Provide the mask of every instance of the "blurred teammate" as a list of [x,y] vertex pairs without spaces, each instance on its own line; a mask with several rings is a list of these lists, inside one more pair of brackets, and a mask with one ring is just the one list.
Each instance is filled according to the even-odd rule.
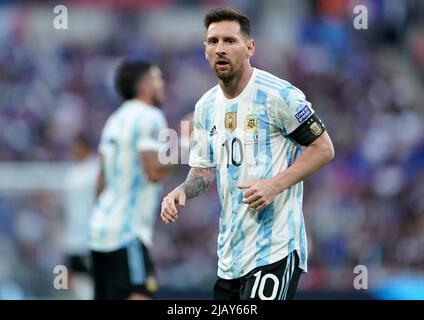
[[214,289],[214,299],[290,299],[294,296],[301,273],[307,270],[307,243],[302,210],[303,179],[312,174],[332,159],[334,155],[333,145],[323,125],[302,92],[287,82],[269,73],[252,67],[249,61],[255,50],[255,43],[251,36],[249,18],[237,9],[214,9],[205,16],[206,37],[205,42],[205,56],[218,79],[218,85],[207,92],[196,104],[193,121],[194,129],[194,139],[190,153],[190,162],[191,169],[185,182],[176,188],[163,199],[161,216],[164,223],[175,222],[178,218],[177,205],[183,207],[187,199],[197,196],[209,187],[216,176],[222,209],[220,220],[218,242],[218,276]]
[[163,100],[164,83],[160,69],[156,66],[142,61],[126,61],[118,68],[116,79],[116,89],[125,102],[108,118],[102,133],[99,149],[101,157],[101,169],[98,181],[98,199],[91,222],[91,244],[95,285],[95,299],[153,299],[156,288],[153,266],[147,248],[151,245],[153,229],[161,190],[161,182],[167,175],[169,170],[158,162],[158,153],[160,147],[158,140],[159,131],[168,127],[165,118],[159,107]]
[[93,154],[90,142],[85,135],[80,134],[74,140],[71,147],[71,151],[77,163],[71,167],[65,178],[64,183],[66,192],[65,201],[65,250],[67,257],[67,265],[69,270],[71,290],[77,299],[90,299],[92,296],[93,286],[90,273],[91,263],[90,251],[88,242],[89,238],[89,229],[88,222],[93,208],[95,197],[95,184],[98,171],[98,158]]

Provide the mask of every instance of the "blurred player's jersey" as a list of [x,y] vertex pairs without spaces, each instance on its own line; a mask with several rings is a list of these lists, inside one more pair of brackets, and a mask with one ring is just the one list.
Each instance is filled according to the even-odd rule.
[[85,160],[77,163],[71,167],[66,175],[64,182],[66,192],[65,197],[65,248],[67,254],[77,256],[89,254],[89,231],[88,224],[95,200],[95,182],[99,167],[97,157],[91,156]]
[[216,167],[218,191],[222,208],[218,240],[218,276],[225,279],[232,279],[240,277],[257,267],[273,263],[284,258],[295,249],[299,256],[299,267],[307,272],[307,242],[302,209],[303,183],[298,183],[277,196],[271,205],[259,213],[242,202],[243,192],[236,186],[258,179],[268,179],[289,167],[301,154],[301,147],[287,136],[311,117],[314,111],[302,92],[287,82],[259,69],[255,69],[247,85],[239,96],[233,99],[227,99],[218,85],[207,92],[197,103],[193,120],[194,137],[190,152],[190,167]]
[[136,238],[140,239],[148,248],[151,244],[154,224],[157,214],[157,208],[162,187],[162,183],[153,183],[149,181],[142,166],[141,151],[158,151],[162,145],[158,142],[159,131],[168,127],[162,111],[157,108],[151,107],[137,100],[131,100],[126,102],[113,113],[107,121],[102,133],[99,149],[99,153],[103,158],[103,164],[105,180],[105,187],[96,204],[91,221],[91,233],[90,237],[91,249],[97,251],[112,251],[123,247]]

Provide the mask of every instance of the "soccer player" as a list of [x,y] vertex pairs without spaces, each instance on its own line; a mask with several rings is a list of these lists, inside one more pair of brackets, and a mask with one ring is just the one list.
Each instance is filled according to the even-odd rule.
[[92,296],[93,286],[90,272],[91,266],[91,260],[90,251],[88,243],[89,233],[88,223],[94,203],[95,197],[95,186],[96,176],[98,172],[98,158],[93,154],[90,140],[83,134],[79,134],[74,139],[71,146],[71,151],[77,162],[67,173],[64,180],[65,192],[65,250],[67,263],[70,273],[70,282],[72,287],[72,291],[76,299],[89,300]]
[[301,91],[289,83],[265,71],[252,67],[249,61],[255,50],[255,43],[251,36],[249,18],[237,9],[220,8],[210,11],[205,17],[204,24],[206,29],[205,56],[218,79],[218,84],[203,95],[195,107],[193,123],[194,135],[189,162],[191,169],[185,182],[173,190],[162,201],[161,218],[165,223],[176,222],[179,217],[177,207],[185,207],[186,200],[199,195],[210,186],[216,176],[222,211],[220,217],[218,243],[218,275],[214,288],[213,299],[293,299],[301,273],[307,271],[307,243],[302,208],[303,186],[302,181],[330,161],[334,156],[333,144],[322,123]]
[[99,148],[101,159],[101,168],[97,184],[98,199],[91,221],[91,237],[90,242],[93,261],[93,273],[95,284],[95,299],[152,299],[157,288],[152,262],[147,249],[151,245],[153,229],[162,185],[161,181],[165,179],[169,172],[169,167],[163,166],[158,160],[158,152],[162,146],[158,141],[159,132],[168,126],[163,113],[159,108],[163,101],[164,82],[159,67],[144,61],[125,61],[119,67],[116,76],[116,89],[125,102],[108,118],[102,133]]

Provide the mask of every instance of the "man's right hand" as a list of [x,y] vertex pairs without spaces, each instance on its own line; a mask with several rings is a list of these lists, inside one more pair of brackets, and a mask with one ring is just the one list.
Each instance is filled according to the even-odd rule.
[[178,218],[177,205],[184,208],[186,200],[186,196],[184,191],[182,187],[177,187],[163,199],[161,207],[161,218],[163,222],[167,224],[170,222],[175,222]]

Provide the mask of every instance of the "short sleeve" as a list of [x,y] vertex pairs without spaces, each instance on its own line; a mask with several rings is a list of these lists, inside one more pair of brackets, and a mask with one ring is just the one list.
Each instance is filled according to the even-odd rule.
[[203,113],[200,107],[196,106],[193,118],[193,138],[190,145],[189,164],[192,167],[202,167],[200,168],[216,167],[213,155],[213,150],[210,142],[204,125],[205,121]]
[[158,151],[164,143],[159,141],[159,134],[161,130],[165,130],[167,128],[167,124],[166,120],[164,116],[161,112],[158,112],[149,117],[142,117],[138,126],[140,134],[138,136],[137,145],[137,149],[142,152],[143,151]]
[[288,135],[294,131],[311,117],[314,113],[311,103],[307,101],[303,92],[291,85],[290,85],[280,90],[275,105],[275,120],[276,124],[282,131],[284,135]]

